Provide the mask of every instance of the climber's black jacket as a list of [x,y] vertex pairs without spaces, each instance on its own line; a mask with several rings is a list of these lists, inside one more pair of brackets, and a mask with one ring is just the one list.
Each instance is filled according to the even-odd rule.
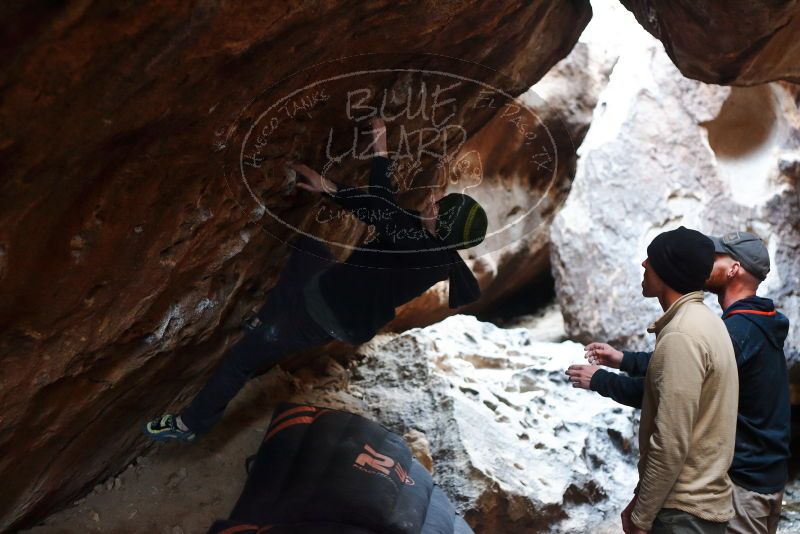
[[318,304],[309,306],[309,312],[340,339],[356,344],[369,340],[383,326],[395,317],[395,308],[422,294],[437,282],[449,279],[449,307],[456,308],[479,299],[480,290],[476,279],[455,249],[448,247],[424,228],[419,212],[400,208],[397,203],[391,182],[390,159],[377,155],[373,160],[368,188],[337,186],[338,191],[324,194],[371,226],[368,232],[366,244],[359,245],[344,263],[336,263],[320,274],[318,279],[309,285],[310,299]]
[[[735,452],[729,475],[736,484],[749,490],[761,493],[773,493],[781,490],[787,482],[790,435],[790,409],[787,366],[783,346],[788,333],[789,321],[784,315],[776,311],[773,302],[769,299],[754,296],[737,301],[725,310],[722,317],[732,339],[739,373],[739,400]],[[592,376],[591,389],[620,403],[641,409],[645,373],[652,353],[625,352],[620,368],[630,376],[623,376],[600,369]]]

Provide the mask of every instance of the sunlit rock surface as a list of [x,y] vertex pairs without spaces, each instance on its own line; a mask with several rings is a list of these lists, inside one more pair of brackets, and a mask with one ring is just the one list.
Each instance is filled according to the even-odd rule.
[[800,153],[800,119],[796,86],[778,83],[746,88],[707,85],[684,78],[654,39],[643,32],[617,62],[579,155],[578,171],[569,199],[552,225],[553,261],[556,288],[570,336],[581,341],[608,341],[624,347],[649,347],[653,341],[645,328],[662,313],[657,301],[641,297],[642,263],[649,243],[659,232],[683,225],[717,236],[737,229],[753,231],[767,241],[773,268],[759,293],[772,298],[792,322],[786,355],[794,361],[800,349],[800,216],[797,164]]
[[800,81],[800,3],[796,0],[682,0],[667,2],[648,0],[620,0],[632,12],[645,29],[663,42],[664,48],[683,74],[688,77],[710,83],[730,85],[753,85],[776,80]]
[[[389,70],[359,86],[374,97],[365,104],[377,104],[384,90],[406,88],[410,78],[391,69],[473,65],[481,80],[514,96],[524,92],[570,51],[590,16],[588,1],[419,3],[369,2],[153,2],[132,4],[100,2],[5,3],[0,9],[4,26],[0,64],[0,291],[0,478],[0,530],[35,519],[129,463],[141,449],[140,425],[146,417],[183,404],[204,380],[220,353],[230,344],[243,314],[262,301],[287,255],[288,225],[313,229],[326,240],[353,241],[361,235],[352,224],[315,226],[316,197],[291,191],[291,177],[280,170],[289,158],[320,166],[327,147],[335,154],[344,153],[354,123],[343,121],[345,106],[329,109],[323,105],[347,92],[346,83],[327,93],[307,91],[284,112],[292,119],[268,147],[257,134],[249,138],[261,152],[244,152],[248,129],[271,100],[354,67]],[[492,115],[474,108],[479,94],[476,84],[464,84],[451,91],[458,108],[454,118],[468,135],[476,132]],[[232,177],[242,168],[261,180],[250,191]],[[341,169],[341,176],[355,176],[366,167],[353,162]],[[337,141],[325,146],[331,131]]]
[[635,412],[587,391],[572,389],[563,372],[569,364],[584,362],[582,346],[573,342],[555,343],[537,341],[537,331],[523,328],[502,329],[459,314],[424,329],[413,329],[397,336],[382,335],[359,349],[367,357],[356,366],[350,389],[362,397],[373,416],[395,431],[419,430],[429,441],[436,480],[445,488],[476,532],[509,534],[535,532],[599,532],[602,525],[615,522],[636,484]]

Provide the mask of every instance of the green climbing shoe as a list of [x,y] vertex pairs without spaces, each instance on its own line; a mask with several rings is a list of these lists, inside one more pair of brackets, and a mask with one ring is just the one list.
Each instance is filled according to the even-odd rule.
[[143,432],[151,439],[157,441],[165,441],[178,440],[188,442],[193,442],[196,436],[194,432],[181,430],[178,426],[176,416],[172,414],[165,414],[149,421],[144,425]]

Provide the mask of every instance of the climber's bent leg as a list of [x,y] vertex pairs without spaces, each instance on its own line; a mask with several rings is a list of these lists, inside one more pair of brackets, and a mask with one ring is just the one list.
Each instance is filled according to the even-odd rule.
[[327,343],[333,338],[308,315],[302,295],[302,288],[313,274],[331,266],[333,259],[325,245],[311,238],[301,238],[293,242],[294,249],[276,285],[268,296],[267,301],[257,315],[262,324],[254,327],[224,355],[211,378],[192,402],[180,415],[165,414],[148,421],[144,427],[144,433],[152,439],[162,441],[180,440],[193,441],[198,433],[207,433],[221,417],[228,403],[254,374],[279,362],[290,354]]
[[[278,363],[291,354],[325,344],[334,338],[309,316],[300,297],[292,295],[285,299],[277,299],[278,295],[270,294],[271,300],[258,315],[262,323],[247,334],[225,354],[211,378],[191,403],[180,415],[182,421],[192,433],[205,434],[220,420],[227,405],[251,377],[261,370]],[[281,301],[289,306],[280,306]]]

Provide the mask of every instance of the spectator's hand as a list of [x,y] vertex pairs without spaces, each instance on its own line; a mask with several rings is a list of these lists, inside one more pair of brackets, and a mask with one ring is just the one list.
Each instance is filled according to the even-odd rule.
[[290,166],[298,173],[298,179],[296,183],[297,187],[313,192],[334,192],[338,189],[335,184],[304,164],[291,163]]
[[621,514],[622,527],[625,534],[633,534],[637,533],[638,529],[633,523],[631,519],[631,514],[635,506],[637,500],[637,496],[635,494],[633,498],[628,505]]
[[387,156],[388,154],[386,134],[386,127],[383,119],[374,116],[371,120],[371,124],[374,143],[374,154],[377,156]]
[[589,363],[595,365],[601,365],[617,369],[620,367],[623,356],[622,352],[605,343],[595,343],[588,344],[584,349],[586,351],[585,356]]
[[569,377],[571,383],[574,388],[590,389],[590,385],[592,377],[598,369],[598,367],[593,365],[572,365],[567,369],[566,373]]

